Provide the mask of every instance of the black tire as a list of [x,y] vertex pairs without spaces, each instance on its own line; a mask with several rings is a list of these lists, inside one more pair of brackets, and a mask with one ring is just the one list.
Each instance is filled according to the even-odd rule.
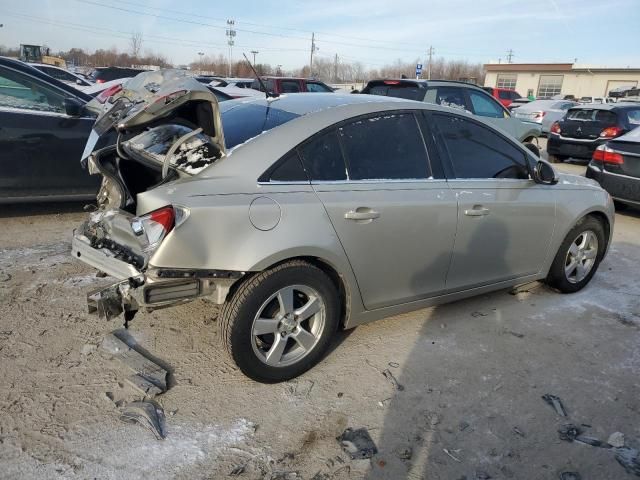
[[[298,376],[311,368],[323,358],[338,327],[340,315],[340,304],[337,290],[330,278],[320,269],[302,260],[291,260],[249,278],[241,284],[228,301],[223,305],[220,317],[220,338],[228,354],[244,374],[255,381],[266,383],[274,383],[288,380]],[[256,339],[252,333],[253,322],[260,309],[269,298],[281,289],[293,285],[301,285],[309,287],[319,294],[324,305],[324,325],[315,345],[298,362],[285,366],[275,366],[267,365],[254,350]]]
[[568,157],[555,155],[551,154],[548,154],[548,162],[551,163],[562,163]]
[[[602,222],[594,217],[590,216],[586,216],[581,219],[569,232],[560,247],[553,262],[547,277],[546,283],[563,293],[573,293],[579,291],[587,285],[595,273],[605,253],[607,240]],[[594,262],[586,276],[579,281],[570,281],[565,271],[570,247],[577,240],[579,236],[589,231],[594,233],[597,239],[598,244],[597,251]]]

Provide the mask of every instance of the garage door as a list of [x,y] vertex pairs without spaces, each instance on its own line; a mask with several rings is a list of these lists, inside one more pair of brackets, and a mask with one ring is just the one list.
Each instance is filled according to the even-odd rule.
[[611,80],[607,82],[607,87],[604,94],[609,97],[609,93],[614,89],[622,87],[636,87],[639,81],[636,80]]

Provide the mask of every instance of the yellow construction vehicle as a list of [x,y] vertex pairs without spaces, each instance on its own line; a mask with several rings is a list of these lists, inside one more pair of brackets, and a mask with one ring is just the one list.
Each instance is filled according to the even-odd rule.
[[66,68],[66,61],[62,58],[49,55],[49,47],[42,47],[38,45],[34,45],[20,44],[20,60],[27,62],[40,63],[52,65],[64,68]]

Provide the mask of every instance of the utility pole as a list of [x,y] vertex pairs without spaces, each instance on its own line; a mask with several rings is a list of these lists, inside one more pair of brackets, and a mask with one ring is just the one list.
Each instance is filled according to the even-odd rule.
[[338,60],[338,55],[336,52],[334,60],[334,82],[338,83],[338,64],[339,58]]
[[315,33],[312,33],[311,44],[310,59],[309,70],[309,76],[312,76],[313,68],[313,60],[314,52],[318,49],[315,44]]
[[434,49],[433,46],[430,46],[428,52],[428,68],[427,77],[429,81],[431,78],[432,61],[432,57],[434,53]]
[[234,29],[235,21],[232,19],[228,19],[226,23],[227,23],[226,35],[228,38],[227,42],[229,47],[229,59],[228,76],[231,77],[232,75],[232,49],[235,42],[236,31]]
[[204,52],[198,52],[199,58],[199,65],[200,75],[204,74],[203,73],[202,63],[202,59],[204,55]]
[[510,64],[512,63],[512,59],[514,55],[512,48],[507,51],[507,63]]
[[255,69],[256,63],[256,55],[260,52],[256,50],[252,50],[251,52],[253,55],[253,65]]

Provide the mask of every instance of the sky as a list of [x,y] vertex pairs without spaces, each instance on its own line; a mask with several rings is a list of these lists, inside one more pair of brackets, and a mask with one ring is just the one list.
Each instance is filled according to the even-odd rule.
[[474,62],[506,62],[508,49],[513,51],[512,63],[539,62],[575,62],[592,66],[640,67],[640,28],[640,0],[404,0],[400,2],[385,0],[260,1],[159,0],[3,0],[0,4],[0,46],[17,47],[22,43],[47,45],[56,51],[78,47],[90,50],[115,47],[128,52],[132,32],[142,32],[144,49],[163,54],[172,64],[187,64],[198,60],[198,51],[209,55],[228,54],[225,33],[227,19],[234,19],[236,34],[233,58],[237,60],[257,49],[256,61],[291,69],[308,64],[311,46],[311,33],[315,32],[318,57],[333,59],[337,53],[340,61],[360,61],[368,68],[378,68],[397,60],[426,62],[428,47],[433,46],[435,57]]

